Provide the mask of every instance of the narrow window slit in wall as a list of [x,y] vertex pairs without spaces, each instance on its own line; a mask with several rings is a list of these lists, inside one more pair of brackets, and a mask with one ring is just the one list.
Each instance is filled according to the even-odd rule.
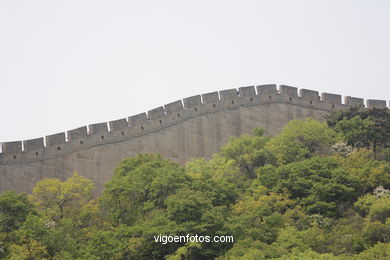
[[310,104],[312,104],[312,100],[310,100]]
[[253,100],[252,96],[250,99],[251,103]]
[[40,154],[37,152],[34,154],[37,156]]
[[144,130],[144,128],[145,127],[141,126],[141,130]]
[[292,101],[292,99],[293,98],[289,97],[289,101]]
[[196,111],[198,111],[198,109],[196,108],[193,109]]
[[216,104],[213,104],[214,109],[216,106]]
[[124,136],[124,132],[122,130],[121,135]]
[[104,135],[103,136],[102,134],[101,139],[104,140]]
[[159,120],[159,123],[162,124],[162,120]]
[[180,113],[177,113],[177,117],[180,117]]
[[16,159],[16,155],[15,156],[14,154],[13,159]]
[[58,149],[60,152],[61,148],[62,147],[57,147],[57,151]]
[[232,99],[231,103],[234,104],[234,101]]
[[269,99],[272,99],[271,95],[270,97],[269,95]]

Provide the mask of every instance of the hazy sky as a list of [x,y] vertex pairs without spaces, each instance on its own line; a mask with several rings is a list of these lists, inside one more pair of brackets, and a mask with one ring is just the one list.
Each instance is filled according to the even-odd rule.
[[287,1],[226,1],[183,1],[68,1],[30,1],[0,0],[0,82],[1,112],[0,142],[34,138],[75,128],[84,125],[117,119],[140,113],[188,96],[236,87],[269,83],[284,84],[326,92],[376,99],[390,99],[390,1],[386,0]]

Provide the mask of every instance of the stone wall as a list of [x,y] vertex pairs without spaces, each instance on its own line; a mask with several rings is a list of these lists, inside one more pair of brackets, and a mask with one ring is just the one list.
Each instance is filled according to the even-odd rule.
[[[276,135],[289,120],[310,117],[323,121],[323,116],[332,109],[342,109],[352,105],[364,104],[364,99],[346,96],[343,103],[340,95],[320,92],[283,85],[260,85],[219,91],[190,97],[167,104],[144,113],[113,121],[94,124],[36,139],[3,143],[0,155],[0,190],[12,190],[30,192],[35,183],[45,177],[54,177],[64,180],[76,172],[94,180],[100,192],[111,177],[116,166],[122,159],[141,153],[159,153],[179,163],[183,163],[194,157],[209,157],[218,151],[220,146],[228,142],[230,137],[252,132],[255,127],[263,127],[267,135]],[[386,107],[386,100],[366,100],[367,107]]]

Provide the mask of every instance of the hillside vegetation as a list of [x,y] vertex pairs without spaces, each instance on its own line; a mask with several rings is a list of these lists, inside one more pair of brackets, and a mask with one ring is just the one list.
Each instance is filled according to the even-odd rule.
[[[94,186],[92,181],[75,174],[64,182],[46,178],[38,182],[30,195],[7,192],[0,194],[0,258],[7,259],[234,259],[372,259],[382,260],[390,259],[390,163],[386,160],[390,137],[390,115],[388,110],[353,108],[345,112],[333,112],[327,118],[327,124],[310,119],[290,121],[280,134],[271,138],[264,136],[262,129],[255,129],[254,134],[234,137],[212,159],[196,158],[182,166],[156,154],[140,154],[135,157],[126,159],[119,164],[101,196],[93,197]],[[234,236],[234,242],[224,243],[157,243],[153,236],[164,235],[188,235]]]

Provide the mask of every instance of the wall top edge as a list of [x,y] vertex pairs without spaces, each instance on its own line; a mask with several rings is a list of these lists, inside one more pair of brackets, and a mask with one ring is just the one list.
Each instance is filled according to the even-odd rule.
[[[228,89],[196,95],[175,101],[148,111],[148,113],[142,113],[125,118],[89,125],[90,128],[96,127],[96,132],[100,132],[106,129],[107,125],[111,126],[119,120],[126,120],[130,129],[132,126],[130,121],[136,119],[139,121],[138,117],[146,117],[145,120],[148,121],[154,119],[150,117],[167,116],[174,111],[178,111],[192,108],[210,103],[223,102],[232,98],[246,98],[251,97],[251,99],[263,95],[269,95],[273,94],[282,95],[292,95],[298,98],[304,99],[311,95],[318,94],[319,101],[326,103],[334,103],[338,105],[347,105],[347,106],[360,104],[365,105],[369,108],[375,107],[382,108],[389,108],[390,103],[385,100],[369,99],[365,99],[357,97],[347,96],[343,96],[339,94],[323,92],[309,89],[301,89],[285,84],[277,86],[276,84],[264,84],[262,85],[250,85],[242,86],[238,88]],[[28,143],[38,142],[43,139],[45,140],[45,147],[47,147],[49,142],[56,138],[56,146],[59,138],[68,134],[83,130],[87,126],[82,126],[77,128],[54,134],[43,137],[17,141],[1,142],[1,155],[5,151],[23,151],[23,147]],[[272,93],[259,91],[263,87],[265,88],[276,87],[278,92]],[[95,135],[93,132],[89,132],[87,136]],[[110,132],[115,131],[114,127]],[[185,105],[182,107],[181,101]],[[67,142],[66,137],[63,142]],[[104,129],[100,131],[103,126]]]

